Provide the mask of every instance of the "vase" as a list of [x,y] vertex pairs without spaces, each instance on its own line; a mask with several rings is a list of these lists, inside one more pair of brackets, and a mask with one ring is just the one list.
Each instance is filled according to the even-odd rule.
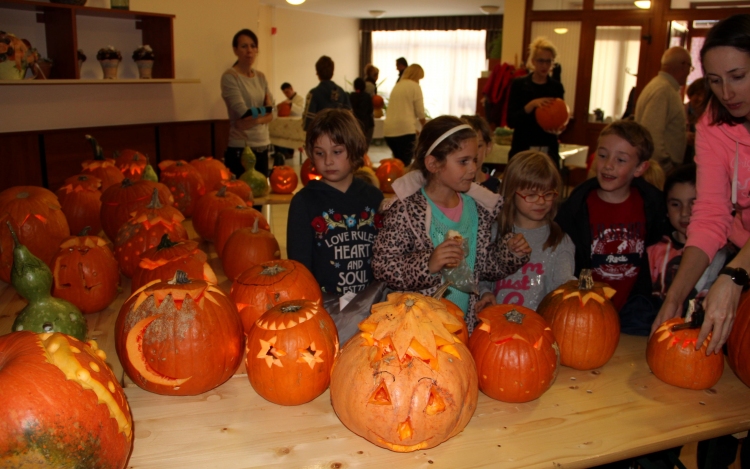
[[35,64],[34,71],[34,79],[38,80],[42,80],[49,79],[51,74],[52,62],[45,60],[40,60]]
[[136,62],[138,69],[139,74],[139,78],[144,79],[151,79],[154,60],[138,60]]
[[105,60],[99,60],[104,74],[104,79],[117,79],[117,72],[120,60],[116,59],[107,59]]
[[129,10],[129,0],[111,0],[110,4],[112,9],[118,9]]

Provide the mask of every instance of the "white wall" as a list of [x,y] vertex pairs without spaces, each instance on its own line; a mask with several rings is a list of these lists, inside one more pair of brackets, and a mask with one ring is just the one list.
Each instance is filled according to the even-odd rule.
[[[219,77],[234,61],[231,45],[232,34],[243,28],[251,28],[259,36],[260,54],[255,66],[267,75],[276,99],[283,98],[278,86],[284,81],[291,81],[303,95],[317,83],[313,64],[321,54],[330,55],[336,63],[335,81],[344,87],[344,77],[354,80],[358,62],[358,20],[305,13],[262,5],[258,0],[130,0],[130,10],[174,14],[174,41],[176,78],[198,78],[201,84],[91,85],[0,86],[0,132],[213,119],[226,119],[226,109],[220,95]],[[95,57],[97,48],[111,44],[120,48],[124,59],[120,66],[120,77],[135,77],[135,66],[130,58],[134,43],[139,41],[139,32],[130,29],[134,23],[105,20],[99,24],[87,18],[79,27],[79,37],[88,57],[82,72],[84,78],[101,77],[101,71]],[[21,26],[18,15],[5,14],[10,10],[0,10],[0,30],[25,34],[34,46],[44,44],[43,28],[34,23]],[[96,30],[103,26],[111,28],[97,37]],[[277,36],[271,36],[271,22],[278,28]],[[93,5],[104,0],[89,0],[89,4]],[[95,45],[98,37],[103,38],[101,44]]]

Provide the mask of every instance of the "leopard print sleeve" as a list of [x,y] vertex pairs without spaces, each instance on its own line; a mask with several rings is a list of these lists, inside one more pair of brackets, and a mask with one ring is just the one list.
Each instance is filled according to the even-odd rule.
[[508,247],[507,242],[514,234],[509,233],[492,241],[492,226],[495,221],[495,217],[502,206],[502,197],[491,211],[481,208],[479,209],[477,253],[477,271],[480,280],[495,281],[511,275],[528,262],[530,256],[526,255],[520,258],[516,257]]

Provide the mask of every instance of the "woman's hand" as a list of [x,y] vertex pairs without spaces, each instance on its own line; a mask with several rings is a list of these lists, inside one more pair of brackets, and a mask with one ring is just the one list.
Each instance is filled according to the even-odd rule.
[[477,313],[486,307],[497,304],[496,302],[496,298],[494,294],[490,292],[485,292],[477,302],[475,306],[475,310]]
[[523,257],[528,254],[531,254],[532,250],[530,246],[525,238],[522,233],[517,233],[507,241],[508,247],[513,254],[518,258]]
[[699,350],[709,333],[712,332],[712,336],[707,348],[706,354],[719,353],[723,345],[727,340],[733,324],[742,291],[742,287],[734,283],[728,275],[719,275],[702,304],[706,315],[696,343],[696,350]]
[[446,239],[444,242],[437,246],[430,257],[428,264],[429,273],[433,274],[438,272],[445,267],[454,268],[464,259],[464,252],[459,241],[452,239]]
[[542,98],[538,98],[531,101],[524,106],[524,110],[528,115],[538,107],[542,107],[547,105],[552,102],[555,98],[547,97]]
[[235,122],[235,126],[240,130],[244,131],[260,125],[269,123],[273,118],[273,114],[269,114],[255,118],[251,116],[241,119]]

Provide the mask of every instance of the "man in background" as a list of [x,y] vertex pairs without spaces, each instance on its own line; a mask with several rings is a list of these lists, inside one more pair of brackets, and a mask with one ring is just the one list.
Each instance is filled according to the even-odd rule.
[[286,82],[281,85],[281,89],[287,99],[283,101],[290,104],[291,108],[290,117],[301,117],[304,110],[304,99],[302,96],[295,92],[291,84]]
[[401,57],[396,60],[396,67],[399,72],[399,77],[397,81],[397,82],[400,81],[401,77],[403,74],[404,70],[408,67],[408,63],[404,57]]

